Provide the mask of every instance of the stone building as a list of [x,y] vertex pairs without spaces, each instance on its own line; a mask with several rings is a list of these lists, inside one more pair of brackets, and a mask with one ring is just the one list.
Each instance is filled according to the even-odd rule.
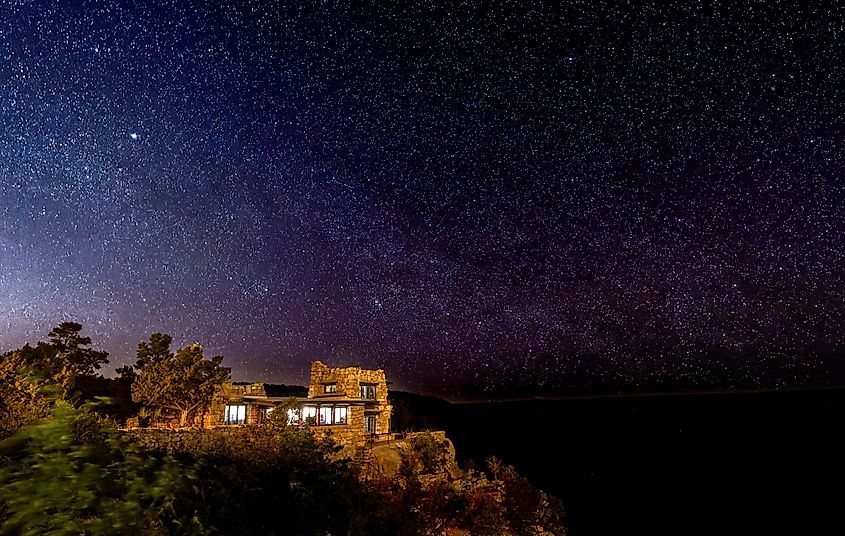
[[202,427],[212,427],[230,424],[259,424],[266,417],[268,413],[278,402],[273,400],[280,398],[285,401],[289,398],[268,396],[265,384],[261,383],[226,383],[212,402],[210,410],[203,417]]
[[[355,447],[390,439],[390,420],[392,407],[389,403],[387,383],[383,370],[369,370],[358,367],[331,368],[316,360],[311,368],[307,397],[293,397],[296,403],[294,408],[288,410],[288,420],[291,425],[308,426],[319,436],[329,435],[341,445]],[[291,396],[270,396],[278,393],[268,393],[264,383],[249,384],[226,384],[201,423],[206,427],[259,424],[281,403],[291,400]]]

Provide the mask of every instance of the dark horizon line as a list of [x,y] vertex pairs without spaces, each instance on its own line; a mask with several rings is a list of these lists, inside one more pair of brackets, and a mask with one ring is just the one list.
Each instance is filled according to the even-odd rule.
[[[787,393],[822,391],[845,391],[845,385],[816,385],[750,388],[746,387],[733,389],[729,388],[722,389],[714,388],[706,389],[634,391],[614,392],[604,392],[556,395],[517,395],[497,397],[480,397],[474,396],[449,398],[439,395],[403,389],[397,389],[389,391],[405,393],[421,397],[430,398],[457,405],[544,401],[620,399],[625,398],[655,398],[662,397],[736,395]],[[307,390],[308,386],[295,383],[279,383],[268,381],[228,380],[234,384],[251,384],[256,383],[293,388],[299,388]],[[118,375],[105,375],[101,369],[90,376],[113,380],[118,379]]]
[[651,398],[685,396],[745,395],[768,394],[781,394],[801,392],[824,391],[845,391],[845,386],[833,385],[818,385],[814,386],[799,386],[779,388],[766,387],[755,389],[751,388],[733,389],[716,389],[673,391],[659,391],[583,394],[561,395],[554,395],[518,396],[498,398],[481,398],[470,400],[455,401],[442,399],[452,404],[461,405],[496,403],[526,402],[541,401],[586,400],[632,398]]

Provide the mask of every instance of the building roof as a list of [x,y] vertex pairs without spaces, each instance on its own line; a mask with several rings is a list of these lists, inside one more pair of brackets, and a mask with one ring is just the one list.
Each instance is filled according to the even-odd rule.
[[306,396],[308,392],[308,388],[303,386],[280,384],[269,384],[265,383],[264,386],[265,391],[268,397],[299,397]]

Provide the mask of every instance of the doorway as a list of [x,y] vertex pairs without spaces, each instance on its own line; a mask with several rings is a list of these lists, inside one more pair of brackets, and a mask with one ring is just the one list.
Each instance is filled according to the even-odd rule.
[[365,415],[364,424],[364,428],[366,433],[376,434],[376,415]]

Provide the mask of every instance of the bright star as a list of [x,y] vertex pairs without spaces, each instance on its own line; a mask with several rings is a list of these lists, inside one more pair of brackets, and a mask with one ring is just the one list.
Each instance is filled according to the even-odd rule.
[[133,132],[129,134],[129,136],[132,140],[136,140],[140,137],[139,136],[137,133]]

